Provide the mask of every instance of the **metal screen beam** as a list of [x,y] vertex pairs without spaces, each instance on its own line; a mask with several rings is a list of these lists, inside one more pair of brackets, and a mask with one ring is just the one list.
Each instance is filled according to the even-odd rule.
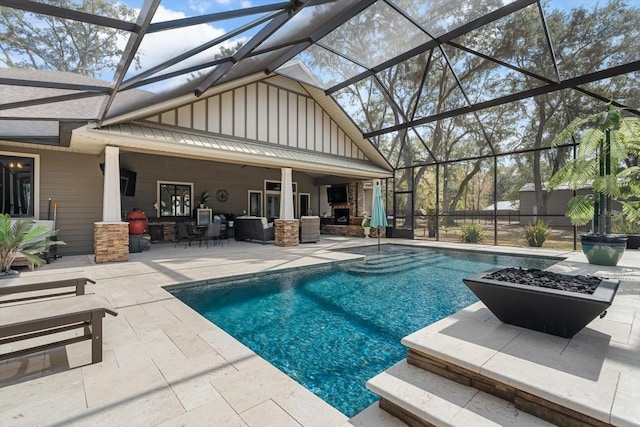
[[278,16],[272,19],[272,21],[263,28],[250,40],[241,47],[232,57],[232,61],[216,68],[195,90],[196,96],[200,96],[224,76],[231,68],[254,50],[270,36],[274,33],[305,6],[301,6],[295,13],[288,10],[286,14],[282,13]]
[[151,24],[146,32],[147,34],[162,31],[196,25],[224,20],[257,14],[275,11],[280,11],[290,6],[290,2],[284,2],[267,5],[253,7],[234,10],[180,19]]
[[585,84],[628,73],[640,70],[640,61],[634,61],[634,62],[587,74],[558,83],[551,84],[505,96],[491,100],[475,104],[469,107],[463,107],[398,125],[363,134],[363,138],[370,138],[409,127],[417,126],[439,120],[473,112],[484,109],[513,102],[532,97],[567,89],[573,89],[580,85]]
[[195,66],[190,67],[172,72],[149,78],[133,83],[121,88],[122,91],[132,89],[161,81],[197,71],[231,61],[231,59],[227,57],[227,58],[216,60]]
[[377,0],[365,0],[367,1],[362,1],[347,11],[337,15],[310,35],[309,34],[307,43],[296,46],[284,54],[272,61],[265,71],[268,74],[274,71],[317,41],[321,39],[329,33],[373,4]]
[[141,30],[137,24],[126,21],[69,9],[29,0],[0,0],[0,6],[8,7],[38,14],[47,15],[63,19],[67,19],[131,32],[137,33]]
[[104,120],[113,102],[119,91],[125,75],[134,59],[146,31],[149,26],[154,15],[160,3],[160,0],[145,0],[140,12],[138,19],[138,24],[141,29],[141,34],[135,33],[131,34],[115,73],[112,88],[111,94],[101,107],[99,115],[101,123]]
[[[215,39],[194,48],[158,65],[127,80],[122,84],[122,88],[127,88],[141,85],[137,84],[146,78],[199,53],[236,36],[277,16],[283,12],[279,11],[251,22],[242,26]],[[227,58],[227,60],[231,60],[231,58]]]
[[[0,105],[0,110],[7,110],[16,108],[31,107],[31,106],[47,104],[72,100],[100,96],[106,96],[102,93],[90,92],[81,92],[83,93],[71,94],[63,95],[43,98],[33,99],[29,100],[3,104]],[[37,120],[39,118],[34,118]]]
[[516,0],[514,2],[461,26],[435,39],[433,39],[376,66],[326,90],[325,93],[330,94],[370,76],[387,68],[389,68],[414,56],[439,46],[467,33],[504,17],[537,2],[537,0]]
[[0,78],[0,85],[32,87],[67,90],[88,91],[107,93],[110,91],[110,87],[105,86],[85,85],[37,80],[31,80],[7,78]]

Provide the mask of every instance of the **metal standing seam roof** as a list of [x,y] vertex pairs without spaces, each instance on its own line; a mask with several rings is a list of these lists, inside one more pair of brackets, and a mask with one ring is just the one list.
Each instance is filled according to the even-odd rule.
[[170,152],[177,155],[188,155],[215,160],[271,167],[294,166],[299,170],[321,173],[329,173],[366,178],[380,178],[392,176],[392,172],[368,162],[336,156],[265,144],[233,138],[227,138],[187,132],[160,126],[137,123],[112,124],[98,129],[85,128],[82,135],[93,139],[97,137],[103,141],[110,140],[116,145],[126,148],[142,148],[153,151],[154,146],[157,151]]

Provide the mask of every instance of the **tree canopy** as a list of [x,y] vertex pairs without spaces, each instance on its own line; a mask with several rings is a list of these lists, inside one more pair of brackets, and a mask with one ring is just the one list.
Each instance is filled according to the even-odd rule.
[[[0,62],[8,67],[71,72],[98,78],[103,71],[115,70],[121,58],[128,34],[118,30],[42,14],[36,14],[6,7],[0,7]],[[77,3],[71,0],[47,0],[46,4],[118,19],[132,21],[136,19],[136,12],[120,2],[115,3],[104,0],[87,0]],[[137,57],[134,63],[139,64]]]

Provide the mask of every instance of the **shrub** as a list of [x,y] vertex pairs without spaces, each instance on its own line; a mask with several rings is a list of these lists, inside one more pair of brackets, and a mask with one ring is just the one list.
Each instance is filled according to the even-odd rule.
[[483,228],[479,225],[472,223],[466,223],[461,226],[462,238],[462,242],[469,243],[477,243],[483,241],[484,237],[484,232]]
[[533,247],[542,247],[545,241],[551,237],[551,231],[549,227],[549,224],[542,220],[538,220],[535,224],[530,224],[524,227],[524,237],[527,242],[528,246]]
[[624,221],[620,222],[613,223],[613,232],[620,234],[640,234],[640,224],[636,223],[633,223],[629,221]]

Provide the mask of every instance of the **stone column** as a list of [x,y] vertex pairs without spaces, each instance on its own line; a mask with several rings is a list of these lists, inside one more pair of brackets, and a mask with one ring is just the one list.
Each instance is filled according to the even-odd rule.
[[96,222],[94,225],[94,250],[96,263],[115,262],[128,261],[129,249],[129,234],[128,223],[124,222]]
[[103,216],[102,220],[106,222],[116,222],[121,221],[121,217],[120,178],[119,155],[119,147],[105,146],[105,153],[104,181],[103,186]]
[[276,246],[286,247],[299,245],[299,220],[297,219],[288,220],[280,219],[275,219],[274,229],[275,241]]
[[95,262],[100,263],[122,261],[128,261],[129,247],[129,235],[128,222],[121,222],[121,210],[119,160],[119,147],[106,146],[105,149],[105,162],[103,192],[103,221],[94,223],[94,244]]

